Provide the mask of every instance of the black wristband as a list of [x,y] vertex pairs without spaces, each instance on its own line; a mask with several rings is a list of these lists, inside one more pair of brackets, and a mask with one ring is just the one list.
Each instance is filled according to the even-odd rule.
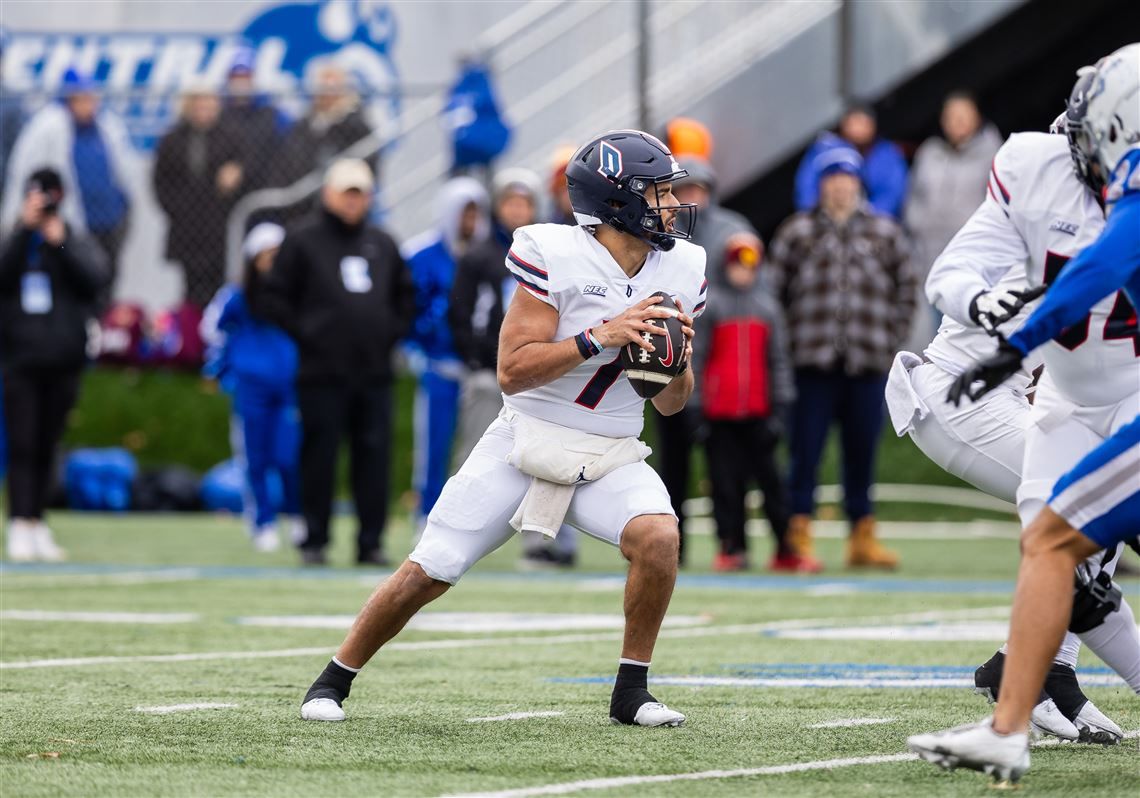
[[577,346],[579,352],[583,359],[588,360],[596,354],[591,345],[584,330],[575,336],[574,340]]

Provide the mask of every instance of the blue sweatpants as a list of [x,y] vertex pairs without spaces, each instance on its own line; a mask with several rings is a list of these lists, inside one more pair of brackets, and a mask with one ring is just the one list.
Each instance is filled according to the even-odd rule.
[[276,514],[271,497],[270,481],[274,473],[280,480],[282,491],[282,512],[288,515],[300,514],[298,454],[300,441],[299,421],[296,398],[292,386],[269,385],[259,381],[239,379],[235,390],[234,410],[239,419],[244,452],[244,462],[248,486],[254,502],[253,517],[257,528],[274,522]]
[[1051,509],[1103,548],[1110,548],[1140,536],[1140,417],[1136,417],[1094,449],[1058,480],[1048,503]]
[[450,472],[452,446],[456,430],[461,382],[430,366],[420,377],[414,411],[415,441],[415,486],[420,496],[420,514],[426,517],[438,499]]
[[842,372],[802,368],[795,372],[797,395],[793,410],[790,440],[790,483],[791,513],[811,515],[814,510],[818,468],[832,422],[839,424],[845,514],[852,522],[871,514],[873,509],[869,494],[874,476],[875,458],[884,419],[884,394],[886,374],[851,376]]

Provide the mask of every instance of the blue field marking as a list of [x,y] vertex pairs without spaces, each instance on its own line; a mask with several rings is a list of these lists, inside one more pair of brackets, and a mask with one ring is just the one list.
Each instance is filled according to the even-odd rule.
[[[948,665],[899,665],[876,663],[756,663],[721,665],[725,673],[714,673],[650,676],[650,682],[657,686],[687,687],[776,688],[868,688],[872,689],[959,688],[972,688],[974,666]],[[1123,686],[1123,682],[1111,669],[1104,667],[1086,667],[1079,670],[1082,683],[1087,687],[1108,686]],[[608,676],[548,677],[547,682],[575,684],[611,684],[614,677]]]
[[[833,589],[854,593],[1010,594],[1014,583],[1004,580],[928,580],[881,578],[849,578],[761,575],[680,574],[677,581],[678,589],[742,590],[776,592],[792,592]],[[392,572],[388,569],[331,568],[319,569],[302,567],[240,566],[151,565],[93,563],[4,563],[0,568],[0,576],[12,575],[60,576],[79,575],[136,574],[140,575],[193,574],[193,578],[206,580],[315,579],[359,579],[373,574],[379,579]],[[573,585],[584,581],[623,580],[625,575],[617,572],[531,573],[485,571],[469,574],[464,581],[511,581],[553,583]]]
[[[902,593],[985,594],[1010,595],[1014,584],[1006,580],[923,580],[911,579],[758,575],[680,574],[677,581],[678,589],[740,590],[770,592],[795,592],[833,589],[853,593]],[[193,574],[192,578],[207,580],[345,579],[354,581],[372,575],[379,579],[391,573],[390,569],[329,568],[319,569],[301,567],[239,566],[151,565],[92,563],[4,563],[0,568],[0,577],[7,575],[61,576],[78,575],[86,576],[136,574],[140,575]],[[514,581],[572,585],[585,581],[624,580],[624,574],[616,572],[530,573],[486,571],[472,573],[465,577],[464,582]]]

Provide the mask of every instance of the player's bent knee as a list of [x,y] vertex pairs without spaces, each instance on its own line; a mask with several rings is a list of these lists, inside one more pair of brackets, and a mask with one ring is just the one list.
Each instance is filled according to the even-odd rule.
[[673,515],[640,515],[628,522],[622,534],[621,551],[626,558],[632,560],[636,558],[658,560],[675,565],[679,554],[679,530],[677,522]]
[[427,596],[431,600],[441,595],[451,587],[450,582],[433,577],[418,563],[410,559],[405,561],[392,577],[400,580],[402,588],[408,592],[420,596]]

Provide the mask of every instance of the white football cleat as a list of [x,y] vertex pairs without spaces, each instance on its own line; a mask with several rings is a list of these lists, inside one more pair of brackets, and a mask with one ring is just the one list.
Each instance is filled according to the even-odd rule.
[[965,725],[934,733],[911,736],[907,740],[907,746],[924,760],[946,769],[962,767],[991,775],[999,782],[1017,783],[1031,765],[1027,733],[1004,735],[996,733],[992,728],[992,717],[978,723]]
[[1079,729],[1063,715],[1052,699],[1048,699],[1039,703],[1033,708],[1030,719],[1030,731],[1033,739],[1037,740],[1045,736],[1052,736],[1064,741],[1077,741],[1080,737]]
[[38,522],[33,525],[33,537],[37,557],[42,561],[49,562],[59,562],[66,559],[66,552],[55,543],[51,530],[44,522]]
[[280,541],[276,525],[268,524],[257,529],[253,537],[253,546],[256,551],[262,553],[270,553],[279,550],[280,546]]
[[344,710],[332,698],[314,698],[304,703],[301,708],[301,716],[302,720],[333,722],[345,721],[346,717]]
[[1081,742],[1109,745],[1117,745],[1123,738],[1123,730],[1114,722],[1106,716],[1089,700],[1083,706],[1074,722],[1074,726],[1078,729]]
[[25,562],[34,561],[37,557],[37,552],[34,525],[30,522],[22,520],[10,520],[6,536],[6,551],[7,559],[12,562]]
[[[665,704],[658,702],[648,702],[639,707],[634,717],[633,725],[648,727],[676,727],[682,725],[686,719],[685,715],[669,708]],[[620,725],[621,721],[611,717],[611,724]]]

